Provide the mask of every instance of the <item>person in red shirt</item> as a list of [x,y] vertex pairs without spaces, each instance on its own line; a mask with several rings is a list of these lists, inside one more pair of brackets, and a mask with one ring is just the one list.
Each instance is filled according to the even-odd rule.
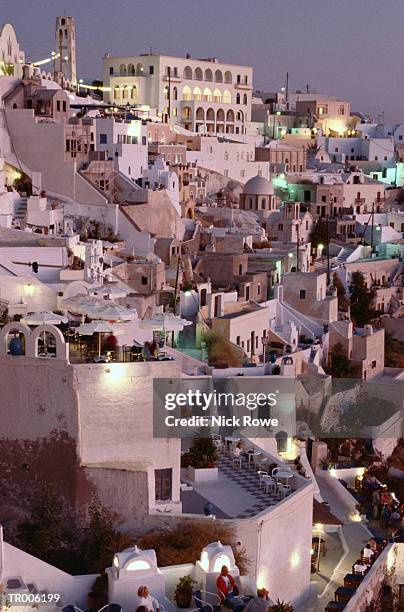
[[219,576],[216,583],[218,594],[220,598],[222,604],[229,598],[240,593],[237,585],[233,577],[229,573],[228,567],[225,565],[223,565]]

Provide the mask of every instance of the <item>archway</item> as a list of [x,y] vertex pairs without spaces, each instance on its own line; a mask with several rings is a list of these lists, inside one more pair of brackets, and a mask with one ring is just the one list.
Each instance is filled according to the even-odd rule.
[[203,72],[201,68],[199,67],[198,66],[195,70],[195,72],[194,76],[195,80],[203,81]]
[[230,71],[226,71],[224,77],[224,79],[225,83],[230,84],[232,83],[232,75]]
[[221,71],[220,70],[216,70],[215,73],[215,82],[223,83],[223,75]]
[[186,79],[191,79],[192,81],[193,76],[192,69],[190,66],[186,66],[184,69],[183,74],[183,78]]
[[69,349],[69,345],[65,341],[63,334],[58,328],[53,325],[44,324],[36,327],[31,333],[27,342],[27,355],[31,357],[39,357],[40,355],[39,345],[42,343],[42,339],[53,338],[52,349],[54,348],[54,353],[56,359],[68,361]]
[[[28,326],[19,322],[10,322],[1,329],[0,336],[0,357],[4,357],[10,354],[14,356],[22,356],[27,355],[27,347],[28,341],[31,331]],[[13,334],[15,338],[20,340],[22,342],[14,343],[16,347],[10,347],[10,344],[13,338],[8,337]],[[15,353],[10,353],[10,350],[15,350]]]

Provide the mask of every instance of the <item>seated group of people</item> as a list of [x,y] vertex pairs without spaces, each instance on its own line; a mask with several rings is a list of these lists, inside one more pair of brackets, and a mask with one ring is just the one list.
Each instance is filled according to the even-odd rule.
[[[216,581],[217,593],[220,599],[220,603],[237,611],[239,609],[248,612],[268,612],[271,605],[268,592],[264,587],[257,590],[257,596],[250,598],[247,603],[241,601],[236,603],[233,599],[238,598],[240,593],[239,588],[234,577],[230,574],[227,566],[223,565],[219,576]],[[139,602],[135,612],[160,612],[160,604],[156,598],[151,595],[147,586],[144,585],[139,587],[138,592]]]
[[368,571],[370,564],[371,566],[379,555],[381,551],[387,544],[387,540],[382,540],[379,545],[374,537],[369,540],[369,541],[361,552],[361,557],[353,566],[353,573],[364,574]]
[[264,588],[257,589],[257,596],[251,598],[245,606],[243,603],[239,606],[234,604],[234,598],[238,597],[240,593],[239,588],[234,578],[230,574],[227,566],[223,565],[219,576],[216,583],[218,596],[219,596],[221,604],[234,609],[233,610],[242,609],[246,612],[268,612],[271,605],[270,603],[268,591]]

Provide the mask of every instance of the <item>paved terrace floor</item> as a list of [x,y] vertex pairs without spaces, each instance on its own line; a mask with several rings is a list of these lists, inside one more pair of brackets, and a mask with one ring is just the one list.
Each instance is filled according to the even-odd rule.
[[193,491],[182,491],[181,498],[184,513],[192,513],[203,514],[204,506],[208,500],[214,505],[213,513],[219,518],[248,518],[258,514],[267,508],[276,504],[283,498],[272,492],[268,493],[259,488],[259,479],[255,468],[245,466],[241,469],[233,468],[233,460],[231,456],[222,455],[218,461],[219,475],[218,480],[196,483],[192,483]]

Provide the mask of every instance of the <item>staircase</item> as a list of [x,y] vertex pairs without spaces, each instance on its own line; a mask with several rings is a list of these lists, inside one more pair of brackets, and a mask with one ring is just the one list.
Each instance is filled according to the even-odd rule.
[[26,219],[27,211],[27,195],[22,195],[24,196],[21,196],[20,202],[16,211],[14,215],[13,224],[15,226],[22,227],[24,224]]
[[357,248],[357,245],[348,245],[350,246],[343,247],[339,253],[337,257],[336,261],[338,264],[342,264],[346,262],[347,260],[353,253]]

